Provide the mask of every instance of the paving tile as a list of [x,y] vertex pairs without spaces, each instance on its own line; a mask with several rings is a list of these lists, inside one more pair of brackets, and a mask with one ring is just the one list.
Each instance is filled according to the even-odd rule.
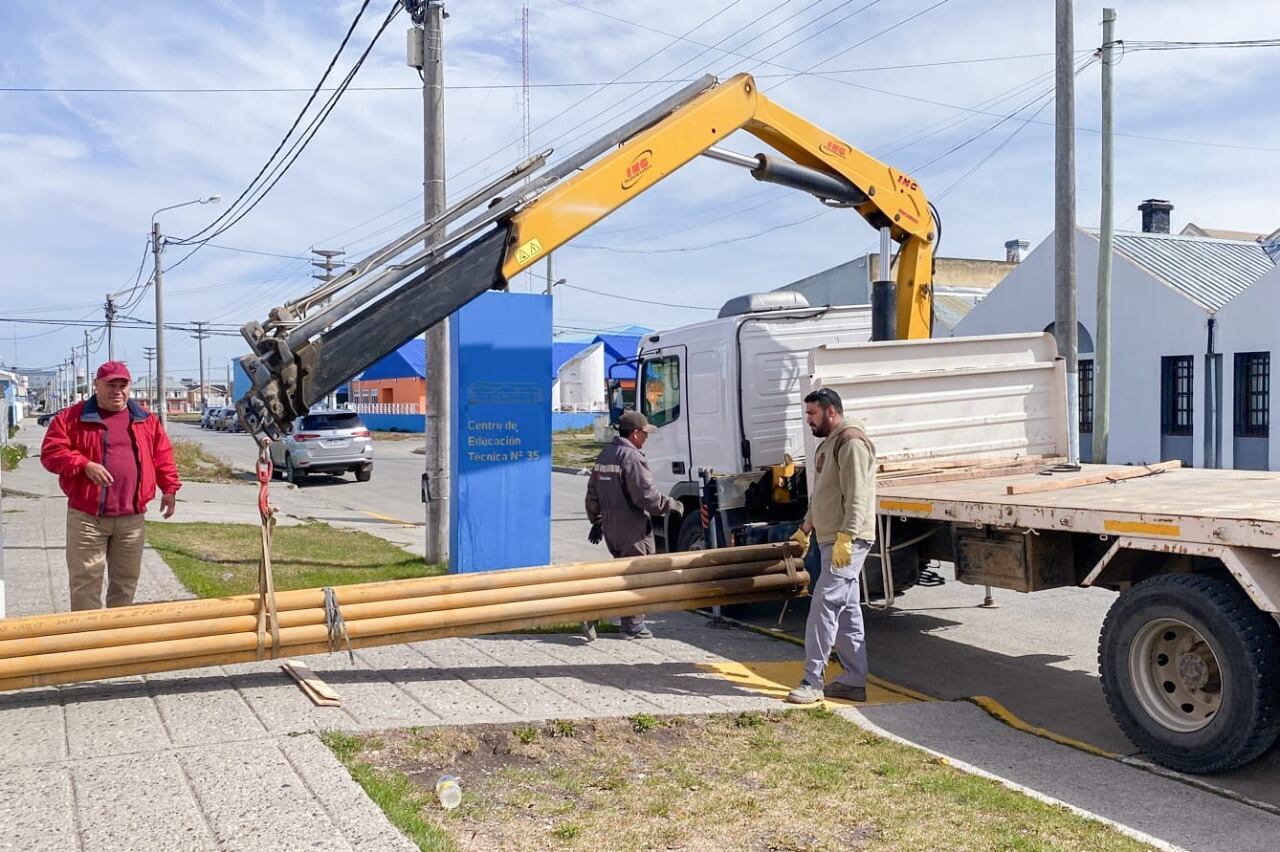
[[190,779],[200,807],[218,844],[226,849],[280,852],[287,850],[328,850],[344,852],[353,848],[336,826],[312,790],[297,773],[273,740],[265,739],[253,742],[218,744],[176,752],[176,758]]
[[66,758],[66,735],[63,724],[61,703],[57,690],[43,689],[33,691],[0,695],[0,767],[39,764]]
[[131,852],[143,846],[167,850],[216,850],[217,845],[207,826],[179,765],[171,754],[144,754],[80,761],[72,768],[84,852]]
[[4,852],[33,852],[37,850],[74,850],[79,849],[72,790],[68,769],[61,766],[0,769],[0,849]]
[[129,678],[62,687],[70,757],[75,759],[167,749],[171,744],[145,683],[138,678]]

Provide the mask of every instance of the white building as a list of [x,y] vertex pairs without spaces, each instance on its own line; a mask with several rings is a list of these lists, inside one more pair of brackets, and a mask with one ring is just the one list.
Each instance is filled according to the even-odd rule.
[[[1112,335],[1111,404],[1108,462],[1137,463],[1177,459],[1196,466],[1280,468],[1280,447],[1270,432],[1269,353],[1280,349],[1280,283],[1272,259],[1258,242],[1144,232],[1116,234],[1114,244],[1111,322]],[[1052,234],[955,327],[955,336],[1052,330],[1054,319],[1054,240]],[[1082,460],[1091,461],[1093,406],[1093,341],[1096,328],[1096,278],[1099,244],[1096,232],[1079,229],[1075,238],[1078,285]],[[1236,360],[1249,371],[1250,383],[1236,384]],[[1237,404],[1246,419],[1236,427]],[[1166,232],[1169,205],[1162,211]]]
[[571,357],[559,368],[553,390],[553,399],[557,404],[557,410],[598,412],[608,410],[605,398],[606,384],[606,370],[605,347],[604,342],[594,342]]

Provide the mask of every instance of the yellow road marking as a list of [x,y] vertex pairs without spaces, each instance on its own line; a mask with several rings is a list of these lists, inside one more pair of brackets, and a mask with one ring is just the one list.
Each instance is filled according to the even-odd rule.
[[880,509],[888,511],[905,511],[922,513],[927,514],[932,512],[933,508],[933,504],[929,502],[910,501],[885,499],[880,501]]
[[417,524],[399,519],[394,517],[367,510],[360,510],[364,514],[376,519],[385,521],[409,527],[417,526]]
[[1154,535],[1172,537],[1180,537],[1180,527],[1176,525],[1112,520],[1105,520],[1104,529],[1109,532]]
[[1099,756],[1116,759],[1117,754],[1105,750],[1091,744],[1031,725],[1015,715],[996,700],[988,696],[974,696],[967,699],[998,720],[1020,731],[1044,738],[1048,740]]
[[[700,669],[716,674],[737,685],[782,700],[800,681],[803,675],[803,662],[799,660],[789,661],[757,661],[699,664]],[[901,688],[894,687],[877,678],[869,679],[867,691],[867,702],[855,705],[860,706],[911,703],[929,699],[918,698]],[[828,666],[830,678],[837,676],[841,670],[838,664],[833,663]],[[837,699],[824,702],[838,706],[852,703]]]

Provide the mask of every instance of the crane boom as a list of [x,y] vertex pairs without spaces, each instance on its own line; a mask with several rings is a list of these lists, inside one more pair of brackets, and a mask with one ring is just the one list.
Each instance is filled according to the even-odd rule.
[[[933,213],[917,182],[765,97],[750,75],[740,74],[720,83],[707,76],[540,175],[547,154],[532,158],[450,208],[438,220],[424,224],[353,265],[348,272],[302,298],[272,310],[266,323],[250,322],[241,330],[254,352],[239,360],[254,386],[236,405],[249,431],[274,437],[337,386],[489,289],[502,289],[521,272],[700,155],[750,168],[753,177],[806,191],[830,206],[849,207],[899,244],[894,325],[899,338],[929,338],[932,324],[932,260],[936,231]],[[741,155],[718,146],[737,130],[745,130],[784,155]],[[403,262],[382,266],[419,244],[426,234],[449,226],[452,230],[430,249],[418,251]]]

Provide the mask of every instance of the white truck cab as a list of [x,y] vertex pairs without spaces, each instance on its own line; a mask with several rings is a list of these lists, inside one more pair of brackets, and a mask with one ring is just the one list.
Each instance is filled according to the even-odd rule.
[[870,306],[810,306],[802,295],[788,291],[741,296],[726,303],[715,319],[645,336],[640,343],[637,391],[640,409],[657,428],[644,448],[659,490],[687,504],[683,519],[672,516],[669,529],[662,525],[654,532],[668,551],[685,550],[702,537],[697,508],[700,469],[709,468],[720,474],[746,472],[804,457],[805,437],[802,383],[807,376],[810,353],[819,346],[868,342],[871,334]]

